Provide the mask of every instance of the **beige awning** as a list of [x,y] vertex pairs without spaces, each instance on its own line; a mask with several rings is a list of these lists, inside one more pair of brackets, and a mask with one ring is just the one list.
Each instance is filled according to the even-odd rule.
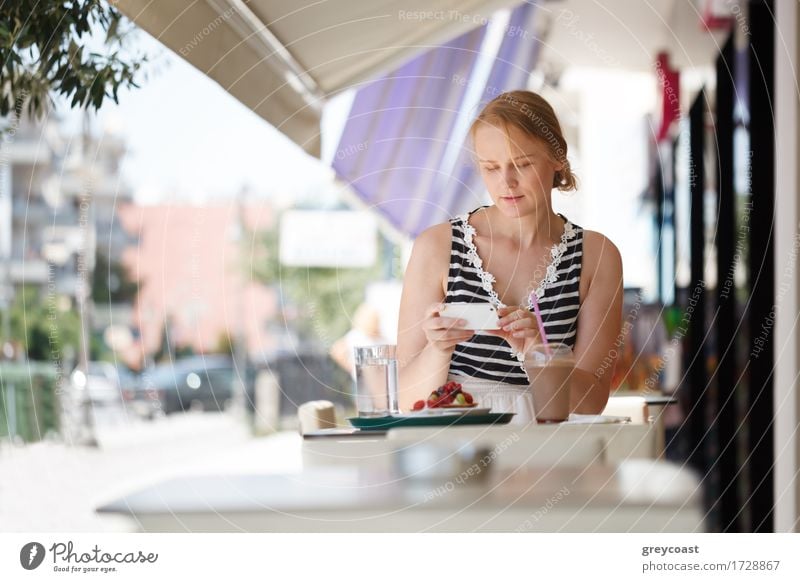
[[[486,22],[496,10],[522,4],[521,0],[117,0],[116,6],[135,23],[216,82],[237,99],[313,155],[319,157],[321,112],[327,98],[388,72],[427,49],[438,46]],[[578,65],[653,71],[657,51],[668,50],[676,66],[711,65],[724,31],[709,34],[700,24],[700,15],[692,4],[679,0],[664,0],[652,5],[624,0],[606,0],[601,4],[579,0],[537,4],[539,21],[535,31],[506,31],[510,34],[536,34],[544,45],[538,63],[551,72]]]
[[289,137],[310,154],[318,157],[320,152],[320,118],[325,99],[388,71],[412,57],[485,23],[495,10],[519,4],[520,0],[374,0],[364,2],[349,0],[118,0],[115,5],[140,27],[219,84],[230,94]]

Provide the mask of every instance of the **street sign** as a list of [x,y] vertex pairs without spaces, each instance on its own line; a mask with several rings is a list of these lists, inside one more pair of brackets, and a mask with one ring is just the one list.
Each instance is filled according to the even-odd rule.
[[377,257],[377,220],[371,213],[360,211],[328,211],[292,210],[282,214],[280,226],[280,260],[282,265],[297,267],[328,267],[339,268],[368,267],[373,265]]

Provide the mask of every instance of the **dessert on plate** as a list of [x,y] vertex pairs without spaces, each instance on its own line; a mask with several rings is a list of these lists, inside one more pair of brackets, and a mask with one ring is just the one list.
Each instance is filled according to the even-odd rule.
[[413,411],[418,411],[426,408],[469,408],[477,406],[471,394],[463,390],[462,384],[451,381],[439,387],[429,395],[428,400],[418,400],[413,406]]

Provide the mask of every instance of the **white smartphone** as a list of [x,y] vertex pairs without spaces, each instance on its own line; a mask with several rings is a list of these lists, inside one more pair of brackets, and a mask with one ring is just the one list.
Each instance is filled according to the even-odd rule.
[[495,307],[490,303],[446,303],[440,312],[440,316],[454,318],[463,319],[467,322],[464,327],[467,329],[480,330],[494,330],[499,329],[497,312]]

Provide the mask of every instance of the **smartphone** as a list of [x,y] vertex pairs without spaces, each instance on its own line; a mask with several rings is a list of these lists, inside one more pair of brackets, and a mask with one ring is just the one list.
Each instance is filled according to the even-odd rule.
[[480,330],[495,330],[500,328],[497,323],[498,319],[496,308],[490,303],[446,303],[440,312],[440,316],[453,318],[464,319],[466,322],[465,329]]

